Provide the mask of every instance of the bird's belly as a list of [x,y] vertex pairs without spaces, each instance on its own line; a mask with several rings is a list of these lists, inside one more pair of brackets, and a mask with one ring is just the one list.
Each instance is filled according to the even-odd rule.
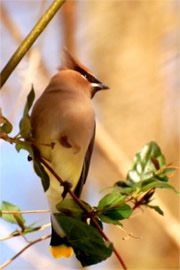
[[[72,184],[72,188],[73,190],[76,186],[80,177],[83,165],[84,157],[84,155],[82,151],[75,153],[71,149],[65,148],[59,144],[56,144],[55,147],[52,152],[52,158],[50,163],[49,161],[49,164],[52,168],[59,176],[63,181],[67,181]],[[50,210],[55,213],[57,210],[56,206],[63,198],[62,199],[62,194],[64,189],[60,184],[58,180],[49,172],[48,173],[50,180],[50,185],[47,191],[46,190],[46,194],[48,201]]]

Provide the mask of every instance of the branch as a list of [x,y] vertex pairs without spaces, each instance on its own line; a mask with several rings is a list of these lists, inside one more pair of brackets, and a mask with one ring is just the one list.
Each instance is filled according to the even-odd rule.
[[19,256],[27,249],[33,245],[37,243],[47,239],[50,238],[51,235],[48,235],[44,236],[34,241],[33,241],[26,246],[19,252],[13,257],[4,263],[0,266],[0,270],[4,269],[5,267],[11,263]]
[[[94,217],[90,218],[92,219],[92,221],[100,233],[106,241],[110,242],[110,241],[106,235],[103,231],[98,223]],[[124,270],[127,270],[127,268],[123,260],[118,252],[114,246],[113,247],[113,251],[119,261],[122,266]]]
[[[21,140],[18,136],[19,134],[14,137],[11,137],[9,136],[5,133],[1,133],[0,135],[0,139],[2,139],[10,143],[11,144],[16,143],[14,144],[19,143],[25,142],[23,141],[25,140]],[[37,145],[42,146],[51,147],[53,150],[53,148],[55,144],[54,142],[50,143],[51,144],[42,143],[38,143],[31,141],[26,140],[25,143],[31,146],[35,145],[33,146],[39,146]]]
[[62,5],[63,5],[66,0],[54,0],[53,2],[44,14],[37,23],[32,30],[24,40],[5,66],[0,75],[0,87],[2,87],[18,64],[26,53],[42,32],[57,12]]
[[[40,162],[50,171],[59,182],[63,187],[64,185],[65,190],[67,188],[66,187],[65,183],[59,176],[50,166],[43,158],[39,157]],[[69,193],[74,200],[81,208],[88,216],[89,214],[89,212],[84,205],[74,193],[69,189],[66,190]]]
[[[104,239],[109,242],[111,242],[104,232],[103,231],[100,226],[97,222],[93,216],[91,212],[88,211],[84,205],[76,195],[69,189],[67,189],[67,191],[71,196],[75,202],[76,202],[92,221],[94,224],[96,228]],[[49,165],[45,160],[40,157],[39,158],[40,162],[49,170],[64,188],[66,188],[65,183],[56,173]],[[127,268],[123,260],[118,252],[115,247],[113,247],[113,251],[123,268],[125,270],[127,270]]]
[[[13,237],[22,236],[22,232],[18,232],[18,231],[12,234],[7,235],[9,236],[2,237],[1,236],[0,241],[3,241],[13,238]],[[44,224],[44,225],[33,228],[33,231],[31,232],[40,231],[50,227],[51,225],[51,223],[47,223],[49,224]]]
[[51,211],[47,210],[35,210],[21,211],[6,211],[2,210],[1,212],[0,210],[1,214],[31,214],[34,213],[32,214],[37,213],[48,213]]

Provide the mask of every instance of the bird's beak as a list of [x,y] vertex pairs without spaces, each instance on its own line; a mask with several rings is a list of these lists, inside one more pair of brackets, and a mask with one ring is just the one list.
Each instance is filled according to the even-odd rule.
[[99,81],[98,82],[92,83],[91,82],[92,89],[91,98],[93,98],[96,93],[101,90],[106,90],[110,88],[108,86],[104,84]]
[[102,90],[109,89],[110,89],[109,86],[105,85],[106,84],[102,84],[100,85]]
[[106,85],[100,82],[96,83],[91,83],[92,87],[96,90],[95,91],[108,89],[110,88]]

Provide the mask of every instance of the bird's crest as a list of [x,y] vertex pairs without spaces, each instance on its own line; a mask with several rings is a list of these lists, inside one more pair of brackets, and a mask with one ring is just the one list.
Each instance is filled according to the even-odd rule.
[[88,68],[83,65],[80,61],[70,54],[67,48],[64,48],[62,52],[61,61],[61,66],[57,69],[59,70],[66,69],[70,69],[75,70],[83,74],[81,75],[84,75],[84,73],[92,74]]

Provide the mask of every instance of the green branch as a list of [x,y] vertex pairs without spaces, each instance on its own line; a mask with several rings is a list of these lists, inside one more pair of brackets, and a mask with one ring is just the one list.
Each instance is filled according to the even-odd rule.
[[19,47],[12,56],[2,71],[0,75],[0,87],[2,87],[7,80],[11,74],[23,57],[45,28],[66,0],[54,0],[50,7],[47,10],[44,14],[39,20],[32,30],[24,40]]

